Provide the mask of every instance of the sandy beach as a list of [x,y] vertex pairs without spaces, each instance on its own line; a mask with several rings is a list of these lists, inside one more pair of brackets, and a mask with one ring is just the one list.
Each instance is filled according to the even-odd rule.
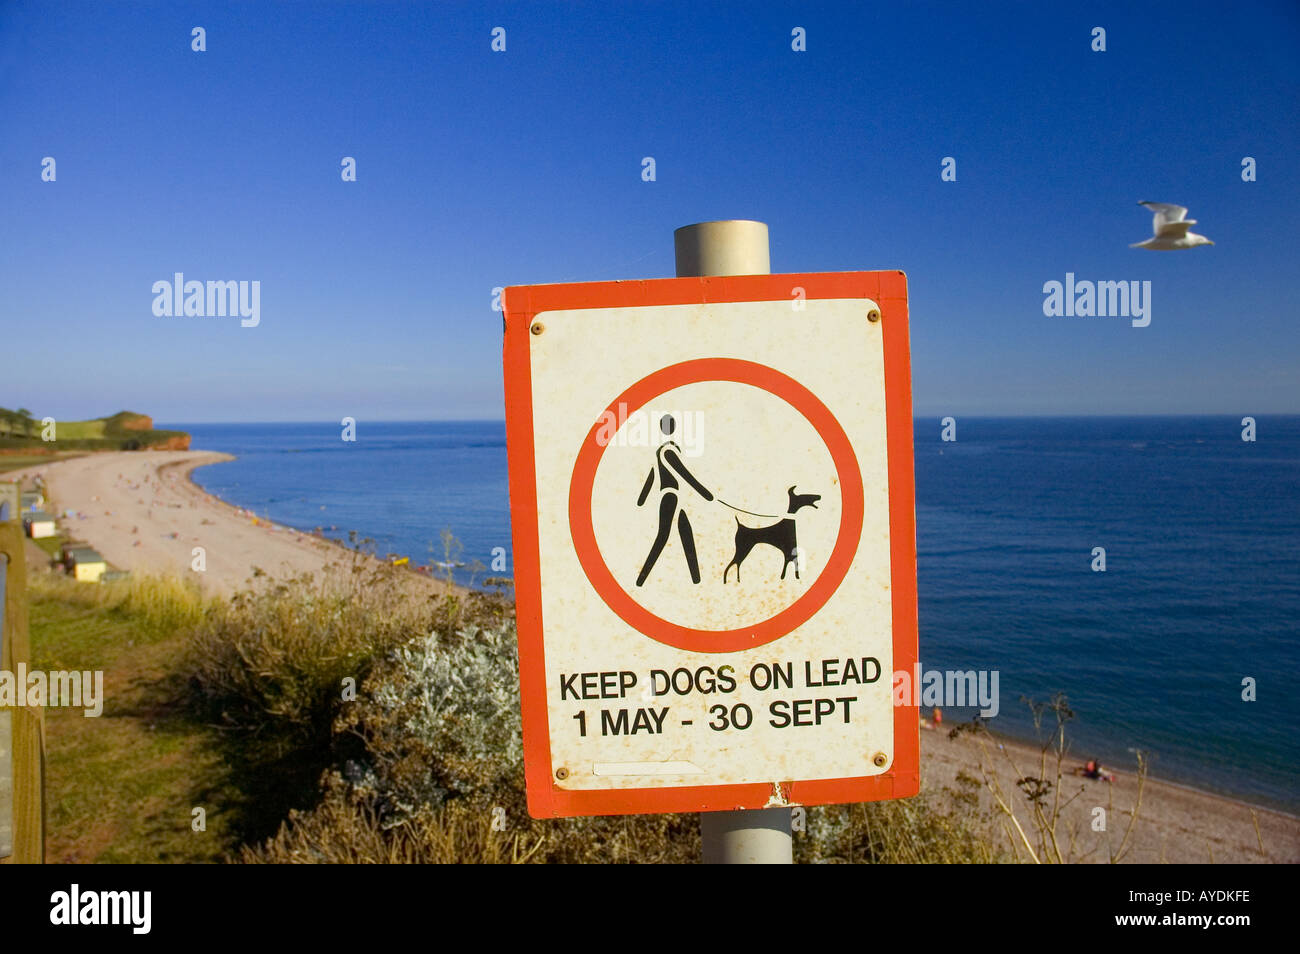
[[[113,566],[137,572],[178,572],[194,578],[208,591],[224,595],[243,587],[257,568],[276,576],[319,571],[349,555],[341,546],[302,532],[278,527],[202,492],[189,478],[194,468],[233,459],[227,455],[200,451],[98,453],[14,472],[9,478],[43,474],[63,532],[98,549]],[[1138,820],[1122,861],[1140,863],[1300,862],[1300,819],[1160,781],[1147,780]],[[987,740],[984,747],[967,735],[953,740],[945,726],[921,731],[923,790],[938,792],[953,785],[960,771],[982,780],[981,762],[1006,795],[1035,852],[1039,851],[1026,801],[1015,779],[1038,772],[1038,750],[1010,740]],[[1108,862],[1121,843],[1136,796],[1136,778],[1117,772],[1113,784],[1067,774],[1082,758],[1068,760],[1061,790],[1065,807],[1057,833],[1067,860]],[[442,583],[411,573],[412,586],[440,590]],[[193,571],[194,547],[204,547],[206,570]],[[1095,831],[1096,808],[1105,808],[1105,831]],[[981,787],[982,804],[993,805],[991,793]],[[1029,857],[1022,843],[1020,857]]]
[[[1300,818],[1148,777],[1144,783],[1139,813],[1121,861],[1125,863],[1300,863]],[[1066,861],[1106,863],[1120,850],[1136,799],[1137,777],[1123,772],[1113,772],[1113,783],[1070,774],[1088,755],[1067,750],[1060,788],[1061,803],[1066,803],[1057,830],[1057,839]],[[982,780],[981,764],[994,777],[1029,837],[1029,843],[1038,853],[1028,802],[1016,785],[1017,778],[1039,775],[1041,748],[1004,738],[986,736],[982,745],[968,734],[951,739],[948,724],[921,732],[923,790],[935,791],[953,785],[960,771]],[[1056,756],[1049,754],[1045,778],[1056,781]],[[986,789],[981,789],[981,805],[994,806],[994,799]],[[1105,831],[1093,830],[1094,819],[1103,819]],[[1018,846],[1021,860],[1029,860],[1023,843]],[[1097,807],[1105,810],[1104,818],[1096,813]]]
[[[350,558],[342,545],[293,529],[274,526],[266,520],[205,493],[190,478],[193,469],[234,459],[229,455],[205,451],[103,452],[13,472],[8,477],[25,479],[43,473],[51,501],[47,506],[59,517],[60,531],[97,549],[113,567],[143,573],[182,572],[211,592],[227,594],[244,587],[257,568],[274,577],[320,571],[328,564]],[[411,573],[412,584],[437,590],[442,584]],[[194,571],[195,547],[203,547],[204,571]]]

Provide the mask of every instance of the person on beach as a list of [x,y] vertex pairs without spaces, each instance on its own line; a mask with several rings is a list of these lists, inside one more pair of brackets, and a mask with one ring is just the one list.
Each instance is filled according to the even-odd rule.
[[1094,759],[1090,759],[1085,764],[1081,770],[1075,771],[1087,778],[1112,782],[1114,777],[1111,774],[1104,771],[1100,763]]
[[679,477],[686,482],[706,501],[713,501],[713,495],[687,469],[681,457],[681,448],[670,438],[676,427],[674,418],[666,413],[660,421],[660,427],[665,439],[656,452],[656,466],[651,468],[637,500],[638,508],[645,504],[655,483],[656,472],[659,479],[660,500],[658,532],[636,581],[638,587],[644,584],[661,553],[671,533],[674,515],[693,584],[699,584],[701,580],[691,524],[684,509],[679,509]]

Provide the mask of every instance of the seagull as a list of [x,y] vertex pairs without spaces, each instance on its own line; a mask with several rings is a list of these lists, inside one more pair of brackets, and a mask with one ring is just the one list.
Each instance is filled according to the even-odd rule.
[[1190,226],[1196,224],[1196,219],[1185,219],[1188,209],[1177,205],[1140,200],[1138,204],[1146,207],[1154,212],[1153,237],[1140,243],[1133,243],[1130,247],[1158,250],[1177,250],[1215,243],[1205,236],[1188,231]]

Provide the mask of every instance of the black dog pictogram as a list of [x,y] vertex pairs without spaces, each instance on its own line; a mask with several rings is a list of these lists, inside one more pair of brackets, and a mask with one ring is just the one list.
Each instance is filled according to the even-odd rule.
[[740,566],[755,546],[764,543],[777,548],[785,558],[780,579],[785,579],[787,569],[791,563],[795,563],[796,579],[799,579],[798,554],[794,513],[806,506],[815,508],[821,496],[817,494],[795,494],[795,486],[788,489],[789,505],[786,517],[775,524],[762,527],[747,527],[736,517],[735,555],[724,570],[724,585],[727,581],[727,574],[732,566],[736,566],[738,583],[740,578]]

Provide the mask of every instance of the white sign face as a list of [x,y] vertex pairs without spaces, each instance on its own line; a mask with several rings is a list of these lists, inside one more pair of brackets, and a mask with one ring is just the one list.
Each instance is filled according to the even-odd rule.
[[[782,785],[791,781],[860,779],[889,772],[895,755],[894,638],[891,580],[890,471],[884,347],[879,303],[865,298],[823,298],[804,301],[745,301],[545,310],[531,314],[528,339],[539,605],[543,644],[547,773],[559,793],[762,785],[783,805]],[[541,751],[525,726],[530,762]],[[528,622],[520,592],[521,643]]]

